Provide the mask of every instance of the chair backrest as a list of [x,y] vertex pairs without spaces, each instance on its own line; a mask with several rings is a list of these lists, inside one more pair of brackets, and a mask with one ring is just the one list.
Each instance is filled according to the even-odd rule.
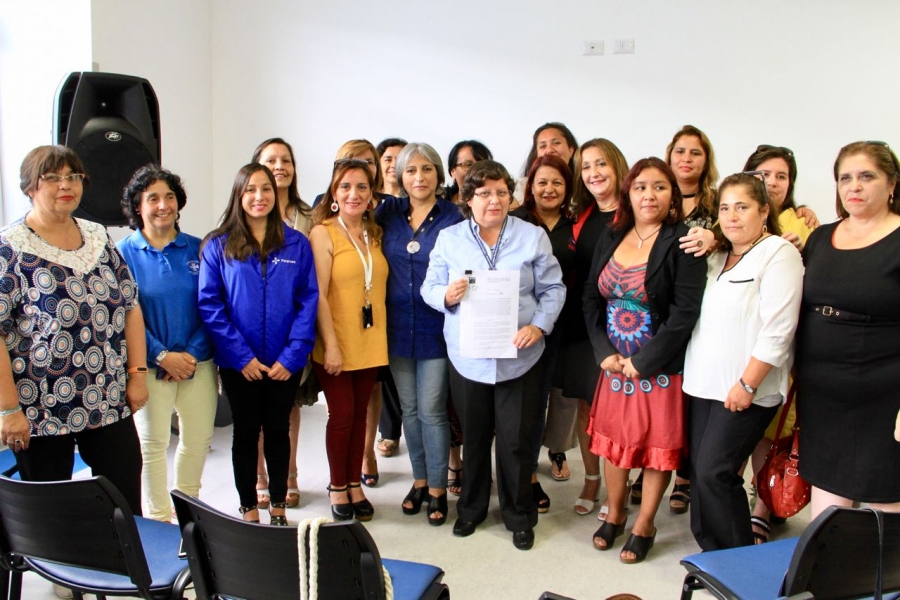
[[[818,600],[833,598],[852,598],[872,595],[875,585],[879,554],[879,524],[875,513],[869,509],[856,509],[837,507],[829,507],[813,520],[801,536],[784,580],[783,593],[788,596],[808,591]],[[883,543],[881,547],[883,592],[900,591],[900,513],[883,513]]]
[[[292,527],[274,527],[250,523],[222,514],[200,501],[175,490],[172,494],[198,599],[203,600],[222,596],[249,600],[263,598],[299,598],[299,567],[297,529]],[[381,559],[374,541],[364,527],[357,521],[322,524],[318,536],[318,589],[320,597],[329,598],[379,600],[385,597]]]
[[22,557],[43,560],[90,569],[109,572],[129,577],[139,590],[148,590],[151,583],[151,576],[134,518],[126,500],[108,480],[101,476],[95,478],[56,482],[26,482],[0,477],[0,550],[6,556],[9,552]]

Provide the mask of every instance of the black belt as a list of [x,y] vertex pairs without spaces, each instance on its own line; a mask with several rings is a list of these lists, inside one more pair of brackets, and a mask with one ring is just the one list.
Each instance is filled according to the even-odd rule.
[[810,310],[825,317],[845,321],[867,323],[886,323],[894,320],[881,319],[867,315],[853,312],[828,306],[813,306]]

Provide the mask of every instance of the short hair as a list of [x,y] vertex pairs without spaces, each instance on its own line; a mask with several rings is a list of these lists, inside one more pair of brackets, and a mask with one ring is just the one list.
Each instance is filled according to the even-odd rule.
[[[838,183],[840,165],[847,157],[860,154],[869,158],[879,170],[883,172],[894,185],[893,194],[894,202],[889,204],[889,210],[896,214],[900,214],[900,163],[897,156],[886,143],[877,141],[859,141],[845,146],[841,149],[835,161],[833,171],[836,184]],[[836,211],[839,218],[849,218],[849,213],[845,210],[841,201],[839,190],[836,189]]]
[[658,157],[648,157],[637,161],[625,176],[621,185],[619,201],[613,223],[613,230],[626,230],[634,225],[635,219],[630,197],[630,189],[635,179],[645,170],[655,168],[662,172],[669,182],[671,187],[671,204],[669,213],[663,221],[666,224],[674,224],[682,221],[684,217],[682,208],[683,198],[674,174],[668,164]]
[[[127,218],[131,229],[143,229],[144,225],[143,219],[138,210],[141,203],[143,193],[152,185],[158,181],[164,182],[175,195],[177,200],[178,212],[186,206],[187,196],[180,177],[156,164],[150,163],[138,169],[124,188],[121,203],[123,213]],[[175,229],[179,229],[178,217],[176,217]]]
[[764,144],[758,146],[755,151],[747,160],[742,171],[756,171],[761,164],[769,160],[779,158],[785,161],[788,167],[788,173],[789,181],[786,196],[780,208],[776,208],[776,212],[780,212],[787,209],[796,209],[796,207],[793,195],[798,172],[795,158],[793,153],[789,148]]
[[[743,188],[751,199],[756,202],[760,211],[765,207],[769,207],[765,225],[769,233],[776,236],[781,236],[781,231],[777,216],[777,211],[768,195],[765,182],[754,174],[744,172],[730,175],[723,180],[718,190],[719,199],[728,188],[737,187]],[[724,235],[721,230],[721,224],[717,223],[713,230],[718,242],[718,249],[724,251],[731,252],[733,248],[732,244]]]
[[[449,152],[447,165],[448,173],[458,166],[458,155],[462,149],[468,147],[472,154],[475,162],[493,159],[493,155],[486,145],[479,141],[475,140],[464,140],[455,144]],[[452,198],[455,195],[459,193],[459,186],[454,178],[447,190],[447,196]]]
[[556,155],[546,155],[535,160],[528,174],[523,201],[521,205],[529,214],[531,222],[539,225],[541,221],[537,215],[536,201],[532,190],[538,170],[542,167],[550,167],[559,172],[565,182],[565,193],[559,211],[561,217],[569,217],[570,203],[573,192],[573,176],[566,162]]
[[382,155],[387,148],[396,147],[398,146],[401,147],[405,146],[408,142],[400,138],[387,138],[379,143],[376,148],[377,153],[379,157]]
[[[224,256],[228,259],[245,260],[257,252],[263,260],[273,251],[284,245],[284,226],[277,204],[277,184],[271,171],[264,165],[254,162],[243,166],[236,175],[229,201],[221,219],[221,225],[208,234],[203,241],[203,247],[212,239],[222,236],[227,236],[224,246]],[[242,204],[242,196],[246,189],[252,176],[261,171],[265,173],[276,195],[275,205],[266,218],[266,233],[262,244],[258,243],[249,228]]]
[[339,149],[335,158],[336,161],[346,159],[356,158],[369,151],[374,157],[376,173],[374,179],[375,183],[374,190],[379,190],[383,189],[384,179],[380,161],[380,154],[373,144],[365,139],[356,139],[345,142]]
[[332,210],[332,206],[335,202],[335,192],[341,181],[348,172],[358,170],[364,173],[372,192],[371,202],[363,217],[363,225],[364,229],[375,243],[380,243],[382,235],[382,228],[377,224],[372,216],[375,199],[374,195],[376,191],[374,178],[365,161],[358,159],[340,159],[335,162],[332,178],[327,190],[313,211],[313,223],[318,225],[338,215],[338,211]]
[[697,137],[706,155],[705,165],[700,177],[699,186],[700,196],[697,201],[699,206],[710,214],[714,213],[716,193],[716,186],[719,176],[716,164],[714,151],[710,141],[706,134],[695,126],[688,124],[678,130],[667,147],[665,161],[667,165],[671,166],[671,153],[680,137],[689,136]]
[[288,189],[288,206],[293,207],[302,214],[306,215],[309,213],[309,209],[305,207],[298,190],[297,175],[297,163],[292,146],[282,138],[278,137],[274,137],[266,140],[259,144],[252,154],[251,162],[258,162],[263,151],[269,146],[275,144],[284,145],[287,149],[294,167],[294,175],[291,183]]
[[441,196],[445,193],[443,188],[445,181],[445,177],[443,164],[439,155],[432,146],[424,143],[418,143],[414,142],[406,144],[397,157],[395,169],[397,174],[397,180],[400,190],[401,197],[407,197],[408,193],[403,186],[403,179],[402,175],[410,161],[415,157],[421,157],[433,165],[437,172],[437,184],[436,195]]
[[41,175],[55,172],[67,165],[73,172],[84,174],[83,187],[86,191],[89,184],[89,178],[80,159],[72,149],[61,145],[47,145],[34,148],[24,158],[20,168],[20,188],[25,195],[31,197],[30,193],[36,191]]
[[[628,172],[627,161],[619,148],[610,140],[603,138],[595,138],[586,142],[577,150],[574,158],[575,168],[573,172],[574,186],[572,198],[573,205],[571,213],[576,217],[582,214],[595,200],[593,196],[584,183],[580,175],[584,151],[589,148],[597,148],[612,166],[616,176],[616,186],[620,186]],[[615,194],[620,193],[617,187]]]
[[485,181],[502,181],[506,183],[511,196],[515,190],[515,181],[504,166],[498,162],[490,160],[476,162],[468,172],[460,192],[460,200],[459,207],[464,217],[469,218],[473,212],[467,203],[473,199],[475,191],[484,185]]
[[[559,122],[549,122],[542,125],[536,129],[533,135],[533,141],[531,149],[522,168],[522,174],[524,177],[537,157],[537,143],[539,135],[544,131],[548,129],[555,129],[562,133],[566,141],[568,146],[574,150],[578,148],[578,143],[573,133],[569,130],[567,126]],[[569,161],[570,170],[574,171],[574,151],[573,156]]]

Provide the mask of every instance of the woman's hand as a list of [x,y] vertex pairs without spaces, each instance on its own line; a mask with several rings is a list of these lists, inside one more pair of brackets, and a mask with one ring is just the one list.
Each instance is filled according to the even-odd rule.
[[30,424],[22,409],[16,412],[0,418],[0,442],[15,452],[22,450],[27,449],[30,441]]
[[185,352],[169,352],[162,361],[158,365],[165,370],[166,374],[165,381],[177,382],[186,380],[194,374],[197,362],[191,355]]
[[342,356],[339,347],[335,346],[330,347],[326,344],[323,365],[327,373],[334,376],[338,376],[342,371]]
[[250,362],[241,369],[241,372],[247,381],[254,381],[261,380],[264,373],[269,373],[270,368],[264,365],[254,357]]
[[781,237],[795,246],[798,250],[802,250],[802,242],[800,238],[796,233],[790,232],[785,232]]
[[753,395],[742,387],[739,383],[735,383],[729,391],[724,404],[725,408],[734,412],[740,412],[752,405]]
[[458,304],[462,299],[468,287],[468,277],[463,277],[449,283],[444,302],[446,307],[449,308]]
[[803,218],[807,227],[814,229],[818,227],[820,223],[815,212],[810,207],[803,206],[796,209],[795,212],[798,217]]
[[632,357],[622,359],[622,373],[627,377],[635,379],[640,379],[641,375],[633,365],[632,361]]
[[517,331],[513,341],[516,348],[521,349],[527,348],[533,345],[544,336],[541,329],[534,325],[526,325]]
[[268,377],[273,380],[278,381],[287,381],[292,375],[290,371],[283,366],[280,362],[276,361],[273,365],[268,372]]
[[149,398],[149,391],[147,385],[147,373],[133,373],[128,376],[126,387],[126,399],[132,412],[135,413],[142,409],[146,404]]
[[697,257],[703,256],[714,248],[715,242],[715,237],[712,231],[699,227],[694,227],[689,230],[688,235],[679,238],[680,248],[688,254],[692,254]]
[[602,370],[614,373],[621,373],[624,359],[621,354],[616,353],[607,357],[601,362],[600,367]]

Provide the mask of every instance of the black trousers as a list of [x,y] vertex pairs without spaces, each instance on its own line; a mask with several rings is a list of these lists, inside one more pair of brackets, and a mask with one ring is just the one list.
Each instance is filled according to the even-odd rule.
[[731,412],[721,401],[690,397],[691,530],[700,547],[705,551],[753,545],[749,505],[739,469],[751,454],[777,411],[777,407],[762,407],[754,404],[742,412]]
[[232,459],[235,484],[242,507],[252,507],[257,505],[256,484],[259,433],[261,428],[264,436],[264,453],[269,476],[269,486],[271,501],[275,503],[284,503],[287,490],[286,485],[290,455],[289,420],[299,383],[301,372],[295,374],[286,381],[275,381],[266,377],[256,381],[249,381],[238,371],[230,369],[220,369],[223,386],[231,408],[234,422],[233,431]]
[[539,390],[541,365],[540,360],[521,377],[492,385],[467,380],[450,363],[450,385],[463,433],[463,442],[466,448],[463,468],[465,484],[457,506],[459,519],[478,523],[486,518],[489,506],[491,486],[491,453],[492,439],[496,431],[496,477],[502,517],[507,530],[516,532],[535,527],[538,519],[537,508],[533,498],[531,482],[535,422],[539,419]]
[[382,439],[395,440],[399,440],[401,436],[402,422],[402,414],[399,397],[392,375],[388,366],[383,366],[379,373],[379,380],[382,387],[382,406],[379,421],[379,429]]
[[93,429],[63,435],[31,437],[28,450],[18,452],[15,456],[22,480],[27,481],[59,481],[71,479],[74,462],[74,451],[77,443],[80,456],[91,469],[93,476],[104,476],[124,495],[134,515],[141,516],[141,482],[142,460],[140,445],[133,418],[129,416],[112,424]]

